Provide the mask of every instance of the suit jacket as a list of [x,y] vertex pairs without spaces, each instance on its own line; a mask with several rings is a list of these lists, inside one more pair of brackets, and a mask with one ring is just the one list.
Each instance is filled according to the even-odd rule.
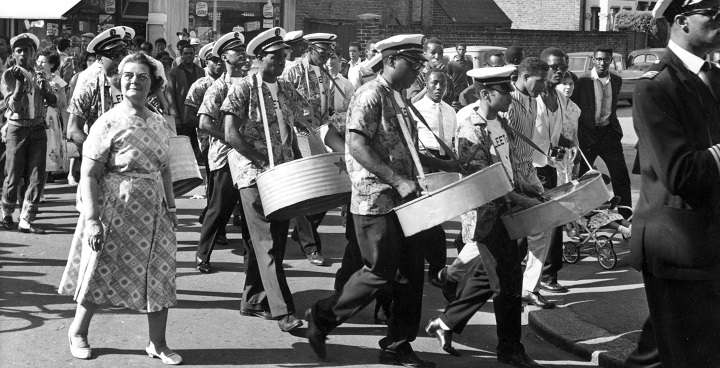
[[[167,84],[166,94],[169,106],[170,115],[177,117],[180,117],[182,123],[185,124],[184,109],[184,102],[187,96],[190,86],[196,81],[194,80],[188,80],[182,66],[173,67],[168,73],[167,78],[168,79]],[[195,70],[196,80],[201,78],[205,76],[205,70],[195,64],[193,64],[194,70]]]
[[[584,148],[592,145],[604,138],[596,132],[595,120],[596,106],[594,81],[591,77],[590,71],[579,77],[578,82],[571,98],[581,109],[581,114],[578,121],[578,135],[580,146]],[[610,122],[612,129],[619,134],[618,141],[622,136],[622,129],[616,114],[618,98],[622,83],[622,78],[614,73],[610,72],[610,83],[612,90],[612,96]]]
[[[657,277],[682,280],[707,280],[720,278],[720,170],[717,162],[708,148],[720,144],[720,104],[713,97],[709,89],[696,74],[690,72],[669,48],[661,61],[653,66],[637,83],[633,97],[634,105],[633,110],[634,124],[638,137],[639,162],[642,178],[641,191],[634,218],[631,245],[631,263],[638,270],[648,271]],[[714,66],[714,72],[720,82],[720,70]]]

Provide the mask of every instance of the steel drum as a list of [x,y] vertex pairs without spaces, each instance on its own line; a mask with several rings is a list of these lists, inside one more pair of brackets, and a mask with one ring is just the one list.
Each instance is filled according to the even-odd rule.
[[[427,174],[426,173],[424,182],[429,192],[433,192],[438,190],[446,186],[454,183],[461,180],[462,176],[458,173],[440,172]],[[419,183],[423,186],[423,181],[418,178]]]
[[190,138],[186,136],[171,136],[169,139],[169,152],[168,152],[173,180],[173,192],[176,198],[203,184],[203,180],[190,142]]
[[272,220],[285,220],[322,212],[338,207],[349,202],[351,194],[351,184],[346,167],[343,153],[325,153],[296,160],[279,165],[260,174],[257,179],[258,188],[262,203],[265,216]]
[[[428,193],[412,201],[394,208],[405,236],[409,236],[438,225],[500,197],[512,191],[512,186],[501,164],[496,163],[480,171],[449,184],[436,190],[432,190]],[[445,179],[451,177],[446,175]]]
[[515,208],[501,217],[511,239],[519,239],[555,228],[577,220],[582,216],[606,202],[610,196],[602,177],[599,173],[584,176],[576,181],[567,183],[544,193],[550,200],[534,207],[523,210]]

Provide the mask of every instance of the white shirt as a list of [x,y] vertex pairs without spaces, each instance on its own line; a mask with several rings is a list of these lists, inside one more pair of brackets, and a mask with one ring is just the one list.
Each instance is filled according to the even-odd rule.
[[[547,154],[552,146],[557,146],[562,132],[563,127],[564,111],[565,102],[559,93],[556,93],[558,104],[558,108],[553,112],[548,109],[541,96],[536,96],[537,104],[537,113],[532,138],[533,142]],[[548,158],[537,150],[533,150],[533,165],[536,167],[543,167],[549,165],[554,166],[552,163],[548,162]]]
[[495,119],[487,121],[487,131],[489,134],[493,145],[490,149],[490,153],[495,156],[500,158],[508,173],[512,181],[513,177],[513,173],[509,156],[509,139],[506,132],[499,122]]
[[595,118],[596,126],[604,126],[610,123],[609,119],[612,112],[612,86],[610,83],[609,71],[608,75],[602,78],[597,73],[596,68],[593,68],[591,72],[591,80],[592,78],[595,92]]
[[[321,97],[321,109],[324,113],[328,108],[327,101],[327,93],[325,89],[325,86],[323,82],[326,77],[320,70],[319,66],[313,65],[308,63],[309,67],[313,70],[318,80],[319,90]],[[308,88],[309,91],[309,85]]]
[[[418,139],[426,149],[440,150],[440,146],[433,134],[441,137],[448,147],[452,147],[457,123],[457,115],[455,111],[452,107],[442,100],[438,103],[434,102],[426,95],[414,104],[417,109],[433,131],[428,130],[413,113],[413,116],[417,122]],[[441,110],[443,121],[441,122],[437,121]],[[442,123],[443,135],[440,134],[440,126]]]
[[681,47],[671,40],[668,45],[668,49],[672,50],[675,55],[680,59],[688,70],[695,74],[699,75],[705,60],[689,52]]
[[284,143],[289,141],[289,136],[290,130],[285,122],[283,114],[279,104],[278,97],[278,86],[277,82],[270,83],[263,81],[263,82],[268,88],[270,90],[273,101],[275,111],[277,118],[282,141]]

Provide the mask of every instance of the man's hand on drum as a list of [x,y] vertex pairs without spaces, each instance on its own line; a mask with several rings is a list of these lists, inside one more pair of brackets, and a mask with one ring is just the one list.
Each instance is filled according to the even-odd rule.
[[104,245],[104,233],[103,226],[101,222],[97,220],[88,219],[86,222],[84,231],[88,244],[92,250],[97,252],[101,251]]
[[394,186],[398,191],[402,198],[404,198],[412,194],[419,195],[422,189],[416,181],[405,178],[399,178],[394,185]]
[[512,203],[519,206],[524,209],[530,208],[541,204],[541,201],[535,198],[528,197],[524,195],[515,192],[511,192],[507,195]]
[[543,194],[544,190],[543,190],[542,186],[538,186],[523,182],[519,182],[521,183],[518,183],[518,188],[521,194],[522,193],[528,195],[528,196],[537,197]]

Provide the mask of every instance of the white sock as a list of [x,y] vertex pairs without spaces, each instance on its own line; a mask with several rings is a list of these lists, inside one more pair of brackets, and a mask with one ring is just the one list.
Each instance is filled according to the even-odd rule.
[[438,319],[439,324],[442,329],[446,331],[450,331],[451,329],[441,320],[443,319]]
[[28,229],[30,228],[31,224],[31,223],[26,220],[21,218],[18,225],[19,228]]

